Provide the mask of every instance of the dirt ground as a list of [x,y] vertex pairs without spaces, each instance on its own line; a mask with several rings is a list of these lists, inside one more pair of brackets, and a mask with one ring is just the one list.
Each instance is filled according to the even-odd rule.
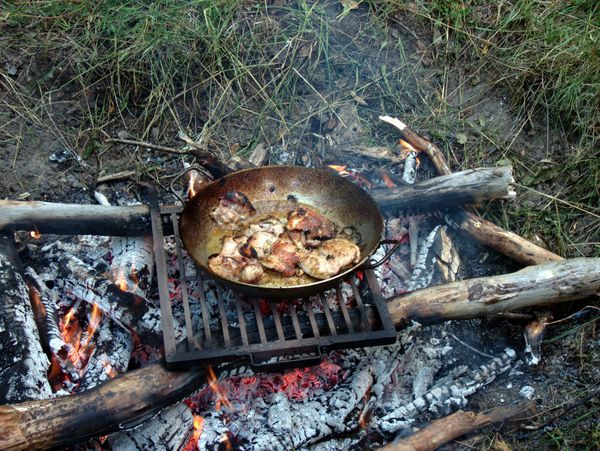
[[[396,133],[376,119],[381,113],[400,117],[446,150],[453,169],[506,163],[508,155],[499,149],[496,139],[508,140],[524,160],[550,160],[568,146],[568,140],[559,130],[551,128],[543,117],[531,117],[524,121],[506,93],[488,83],[489,73],[475,61],[465,61],[458,66],[443,65],[437,55],[441,50],[428,27],[406,15],[386,31],[371,25],[366,8],[357,10],[343,19],[331,34],[328,75],[320,83],[307,87],[301,103],[304,107],[293,112],[286,119],[295,126],[282,135],[281,124],[269,123],[256,133],[254,117],[235,110],[225,115],[213,132],[213,145],[225,154],[252,148],[258,141],[270,149],[270,164],[347,164],[352,160],[343,150],[350,145],[385,145],[395,149]],[[16,74],[7,77],[30,94],[20,97],[9,91],[0,93],[0,198],[83,203],[94,203],[93,194],[98,176],[124,170],[136,170],[136,179],[154,181],[163,188],[191,157],[167,154],[143,148],[102,143],[104,136],[140,137],[144,133],[134,113],[97,128],[89,122],[89,105],[99,101],[103,92],[76,89],[51,55],[25,59],[13,54]],[[487,429],[482,434],[448,445],[447,449],[533,449],[589,446],[591,436],[600,441],[598,426],[598,389],[600,381],[595,365],[600,357],[600,342],[594,316],[584,314],[549,328],[542,346],[543,360],[538,366],[521,365],[472,398],[469,407],[478,411],[521,398],[520,388],[530,385],[542,415],[533,424],[540,425],[556,416],[556,420],[536,430]],[[169,120],[149,130],[146,140],[176,148],[182,145],[176,134],[181,125],[195,136],[211,114],[208,102],[198,111],[184,99],[173,102],[181,123]],[[465,335],[470,343],[486,343],[486,330],[502,330],[507,340],[521,356],[524,348],[523,324],[499,320],[465,321]],[[513,204],[488,207],[493,218],[502,218],[502,208],[540,202],[540,195],[521,191]],[[498,273],[516,269],[516,265],[486,249],[475,247],[473,252],[497,262]],[[579,310],[590,302],[553,309],[555,319]],[[402,167],[389,165],[385,168],[396,173]],[[512,159],[517,173],[523,173],[518,162]],[[544,236],[537,236],[537,243],[545,245]],[[164,191],[165,202],[174,200]],[[337,16],[340,10],[332,9],[331,14]],[[284,21],[276,15],[273,20]]]

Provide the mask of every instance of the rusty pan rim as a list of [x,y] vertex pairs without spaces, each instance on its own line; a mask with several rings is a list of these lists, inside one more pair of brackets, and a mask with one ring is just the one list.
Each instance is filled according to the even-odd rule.
[[[379,229],[378,243],[372,247],[360,261],[343,272],[332,277],[307,284],[284,286],[264,286],[226,279],[212,272],[208,266],[199,260],[191,251],[187,253],[200,269],[213,279],[225,285],[235,288],[244,293],[261,291],[265,292],[265,297],[270,296],[279,298],[286,297],[294,297],[293,292],[308,291],[314,294],[326,290],[336,282],[362,270],[362,266],[367,266],[368,261],[383,243],[384,219],[377,203],[370,193],[340,176],[343,181],[361,190],[375,208],[377,214],[373,219],[373,225]],[[196,194],[187,201],[180,216],[179,225],[181,231],[182,221],[186,213],[194,209],[193,199],[205,191],[227,179],[238,178],[246,173],[269,168],[273,170],[283,170],[292,168],[296,170],[305,170],[309,172],[319,172],[336,176],[330,171],[323,168],[314,168],[292,165],[275,165],[243,169],[226,175],[209,183],[196,192]],[[187,250],[187,246],[181,239],[182,246]]]

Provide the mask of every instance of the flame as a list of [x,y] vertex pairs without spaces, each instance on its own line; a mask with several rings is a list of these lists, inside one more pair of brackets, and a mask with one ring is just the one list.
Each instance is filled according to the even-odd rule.
[[86,361],[94,348],[91,342],[102,317],[102,313],[96,304],[93,305],[88,326],[85,332],[80,327],[78,322],[73,321],[74,315],[77,309],[78,305],[77,303],[65,316],[62,323],[61,334],[65,343],[72,345],[67,356],[72,363],[74,367],[83,370]]
[[337,172],[341,175],[351,175],[349,174],[351,173],[346,170],[346,166],[336,165],[331,165],[327,166],[329,167]]
[[224,405],[230,408],[232,407],[223,388],[219,384],[215,373],[211,366],[208,366],[208,374],[207,379],[210,390],[216,395],[215,408],[218,412],[223,404]]
[[107,357],[104,357],[101,361],[101,363],[105,371],[109,378],[113,378],[117,376],[118,374],[116,370],[113,367]]
[[198,172],[194,170],[189,172],[188,194],[188,197],[191,198],[195,196],[196,194],[194,187],[195,184],[198,179]]
[[128,287],[126,279],[123,270],[121,270],[117,275],[114,282],[115,284],[121,291],[126,292],[128,291]]
[[194,415],[193,426],[194,430],[193,435],[194,443],[197,444],[201,435],[203,428],[204,423],[204,419],[203,417],[198,415]]
[[31,237],[37,240],[41,238],[41,236],[42,236],[40,232],[36,230],[32,231],[31,230],[30,235]]
[[418,154],[418,150],[416,149],[409,143],[403,139],[401,139],[400,138],[399,143],[402,149],[406,149],[408,151],[413,152],[417,152]]
[[387,188],[393,188],[397,186],[391,178],[389,174],[384,170],[380,170],[380,175],[385,184]]

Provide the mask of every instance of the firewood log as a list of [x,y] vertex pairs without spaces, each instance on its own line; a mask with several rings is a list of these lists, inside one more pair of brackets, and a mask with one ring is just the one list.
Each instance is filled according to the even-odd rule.
[[0,234],[0,402],[17,402],[29,399],[41,399],[50,396],[51,390],[46,374],[49,365],[49,361],[41,346],[39,334],[29,297],[29,291],[22,273],[22,267],[15,246],[13,233]]
[[[490,247],[516,261],[525,265],[532,265],[539,264],[549,261],[560,261],[561,257],[539,246],[512,232],[505,230],[486,220],[479,218],[473,212],[464,212],[458,221],[454,221],[460,229],[469,234],[478,241]],[[413,131],[399,119],[386,116],[379,119],[397,128],[407,141],[418,150],[425,152],[430,159],[440,175],[448,175],[452,172],[443,154],[439,148]]]
[[[0,200],[0,230],[34,230],[41,233],[109,235],[116,236],[139,236],[150,231],[149,209],[147,205],[119,207],[115,206],[66,204],[35,201],[18,201]],[[465,203],[476,203],[488,199],[512,197],[512,176],[510,167],[474,169],[405,186],[375,192],[374,197],[383,207],[392,206],[398,209],[410,209],[414,211],[427,211],[461,205]]]
[[[0,449],[50,448],[72,443],[118,430],[121,423],[133,420],[178,400],[197,389],[206,381],[203,367],[198,367],[179,372],[168,372],[161,363],[155,363],[134,371],[128,372],[84,393],[40,401],[30,401],[0,407]],[[416,291],[390,300],[389,307],[394,323],[401,327],[407,320],[414,319],[427,325],[451,319],[473,318],[516,309],[583,298],[600,290],[600,258],[581,258],[529,267],[512,274],[474,279]]]

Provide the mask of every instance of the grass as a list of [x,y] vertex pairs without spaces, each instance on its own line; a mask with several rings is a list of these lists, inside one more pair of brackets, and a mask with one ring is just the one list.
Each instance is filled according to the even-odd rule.
[[[455,167],[464,167],[511,162],[520,186],[518,199],[506,209],[493,206],[485,213],[490,219],[564,256],[600,256],[600,53],[600,3],[590,0],[564,2],[537,0],[511,0],[499,3],[476,0],[457,2],[446,0],[425,0],[401,5],[393,1],[373,2],[373,10],[392,23],[402,22],[413,17],[432,34],[426,49],[440,69],[438,95],[413,121],[443,144]],[[467,97],[480,78],[509,96],[510,113],[518,119],[510,129],[498,125],[492,114],[475,117],[468,111],[476,103],[485,103],[485,99],[477,99],[463,108],[452,105],[452,99]],[[457,139],[458,132],[467,139],[463,146]],[[544,151],[528,152],[537,147]],[[496,115],[500,117],[506,113],[499,111]]]

